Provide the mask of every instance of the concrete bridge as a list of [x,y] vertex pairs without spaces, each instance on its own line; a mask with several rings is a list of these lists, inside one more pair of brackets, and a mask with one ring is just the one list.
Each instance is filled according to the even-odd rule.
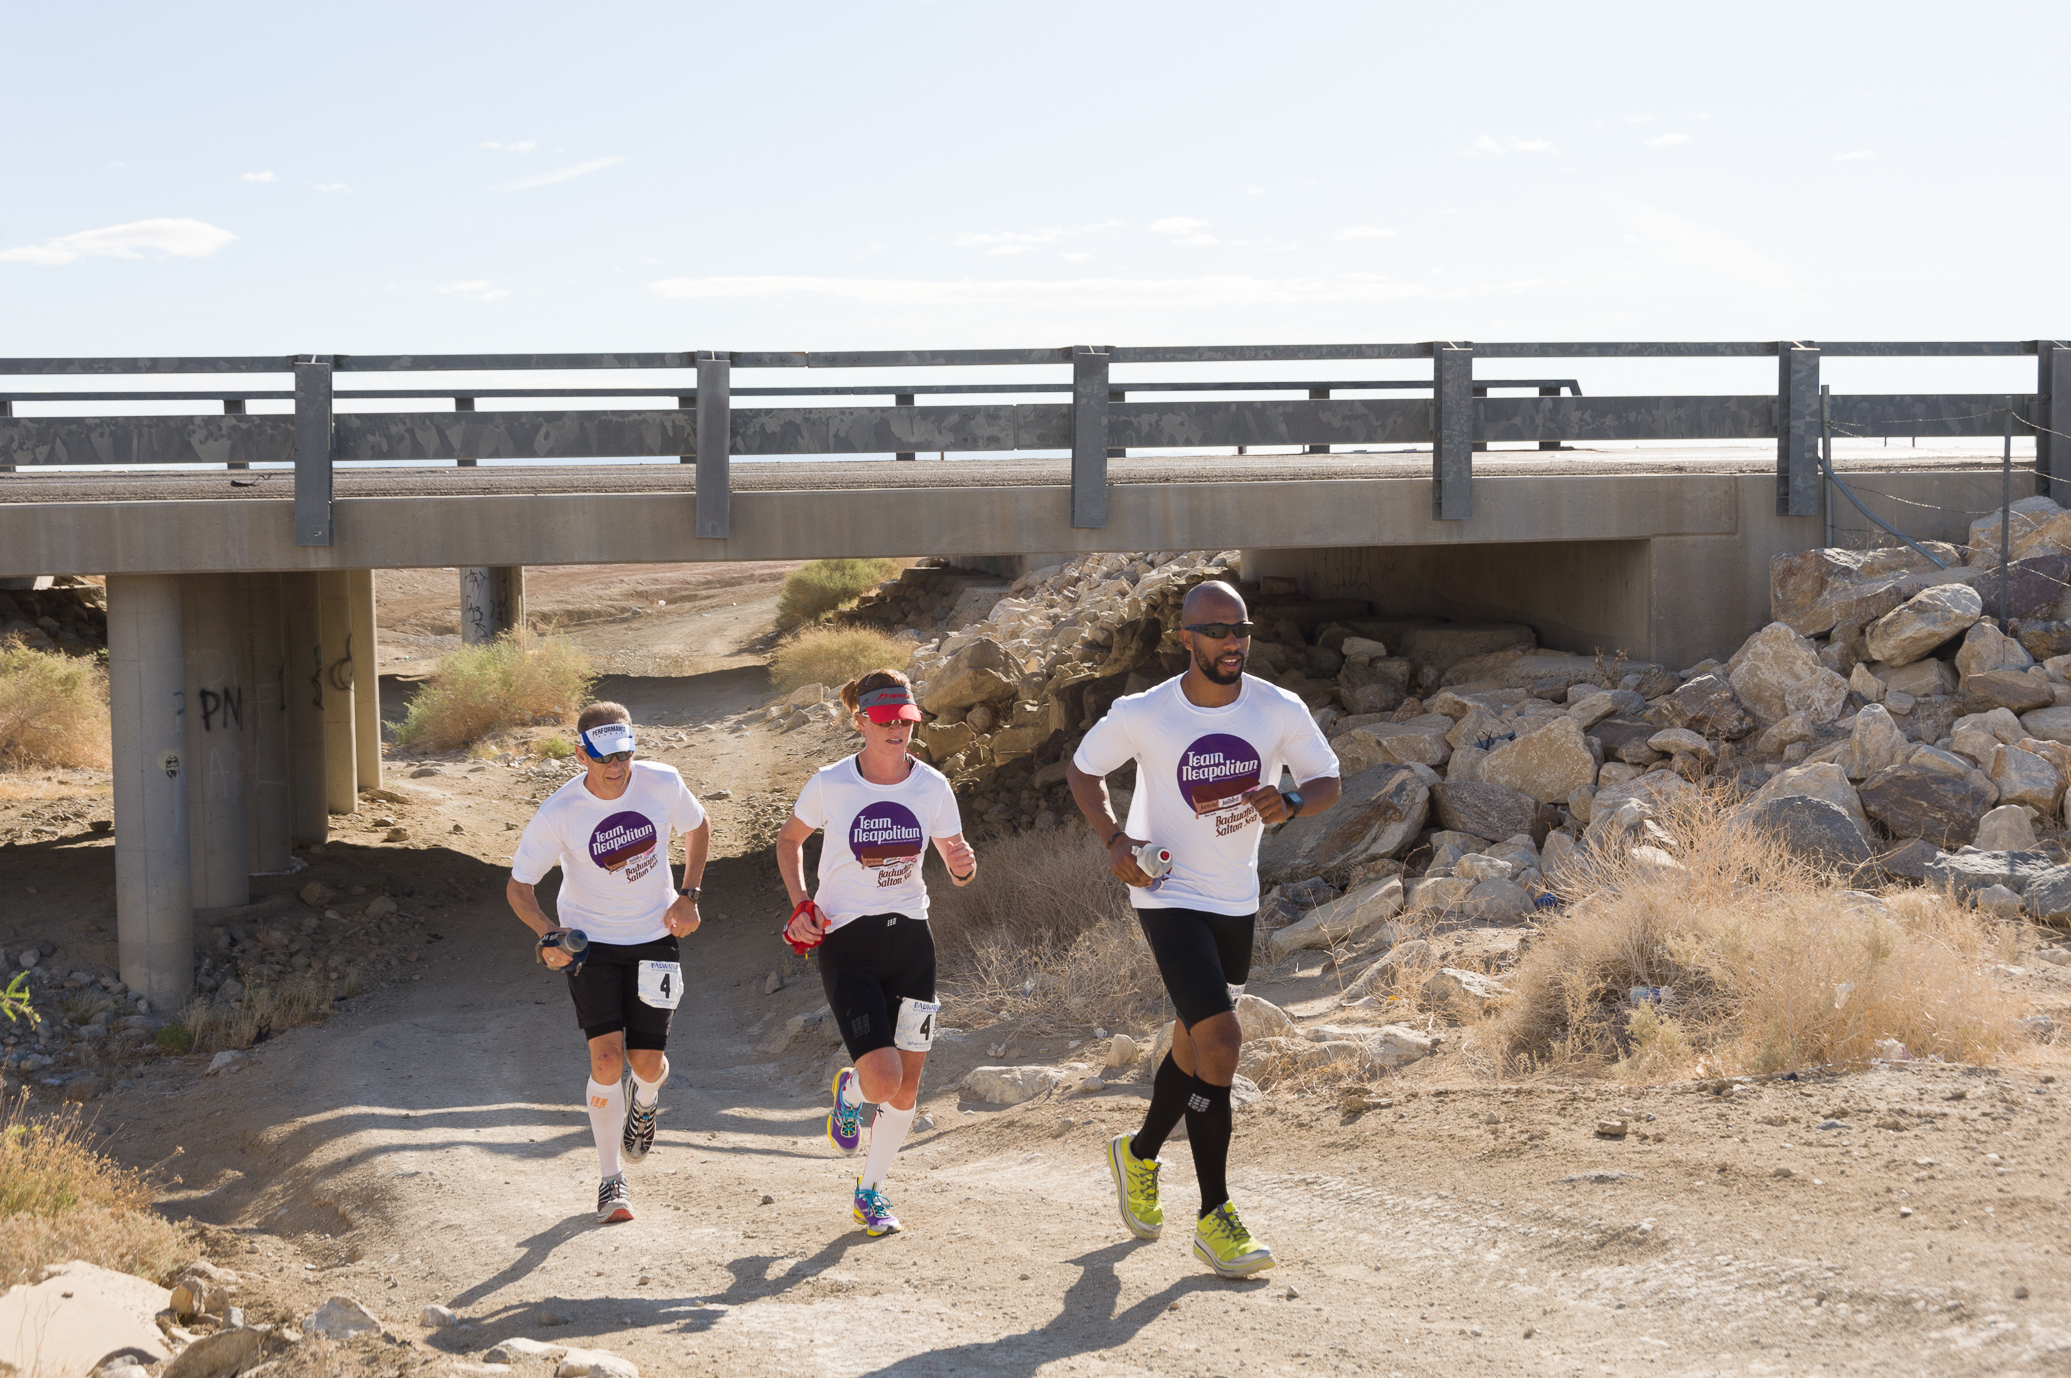
[[[122,978],[166,1010],[190,994],[194,923],[249,900],[248,876],[282,870],[381,778],[374,668],[374,570],[459,565],[470,640],[521,622],[523,565],[976,554],[1035,562],[1095,550],[1240,548],[1249,573],[1295,575],[1313,595],[1379,598],[1390,612],[1531,621],[1548,644],[1684,664],[1734,644],[1766,619],[1769,558],[1820,544],[1890,540],[1852,501],[1914,537],[1954,538],[2002,496],[1998,459],[1937,443],[2010,431],[2024,440],[2015,498],[2040,490],[2071,501],[2071,412],[2071,349],[2049,340],[1987,343],[1415,344],[843,353],[0,359],[0,449],[0,575],[107,575]],[[1776,357],[1776,394],[1584,397],[1576,379],[1476,376],[1481,360]],[[1826,356],[2033,356],[2039,372],[2032,394],[1828,394],[1818,383]],[[1026,382],[733,385],[734,370],[1008,368],[1049,366],[1064,377]],[[1339,372],[1369,360],[1424,360],[1428,379],[1119,379],[1114,368],[1313,362]],[[339,377],[530,372],[532,376],[640,370],[656,385],[335,387]],[[453,410],[353,410],[417,399]],[[187,414],[108,415],[115,403]],[[250,403],[293,403],[287,414],[252,413]],[[1838,435],[1843,453],[1824,464],[1820,444]]]

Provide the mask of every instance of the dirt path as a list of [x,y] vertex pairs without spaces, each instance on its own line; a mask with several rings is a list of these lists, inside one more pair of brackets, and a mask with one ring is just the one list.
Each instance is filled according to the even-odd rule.
[[[388,1372],[438,1372],[513,1335],[613,1350],[653,1374],[1964,1373],[2061,1370],[2071,1363],[2063,1085],[2034,1072],[1895,1067],[1817,1083],[1776,1082],[1717,1098],[1703,1089],[1476,1085],[1443,1056],[1392,1080],[1384,1104],[1350,1115],[1326,1099],[1277,1093],[1239,1112],[1232,1185],[1248,1219],[1285,1261],[1255,1282],[1219,1282],[1190,1260],[1183,1224],[1152,1245],[1128,1240],[1116,1222],[1100,1147],[1141,1115],[1140,1087],[998,1109],[960,1100],[953,1088],[1001,1031],[944,1032],[923,1098],[934,1127],[915,1133],[889,1185],[908,1231],[873,1242],[847,1218],[851,1173],[820,1133],[828,1076],[840,1059],[832,1033],[810,1031],[778,1053],[769,1036],[823,1002],[811,975],[765,995],[766,974],[789,963],[771,934],[782,909],[765,846],[804,770],[839,748],[825,728],[782,736],[694,731],[665,749],[707,793],[723,788],[706,929],[686,947],[695,981],[672,1038],[675,1067],[655,1154],[630,1172],[639,1219],[608,1229],[592,1223],[595,1162],[578,1097],[583,1068],[570,1009],[500,905],[502,817],[529,813],[527,793],[494,768],[416,782],[415,817],[466,816],[470,834],[429,858],[480,898],[442,914],[418,975],[356,1000],[328,1024],[263,1043],[244,1071],[206,1079],[192,1059],[170,1064],[100,1103],[118,1151],[141,1163],[185,1147],[169,1208],[224,1227],[225,1262],[255,1271],[263,1309],[292,1318],[339,1291],[359,1297],[414,1347],[387,1351]],[[1193,1178],[1184,1142],[1167,1147],[1167,1199],[1176,1222],[1188,1218]],[[1314,978],[1253,986],[1302,1016],[1332,1007]],[[471,1325],[429,1333],[416,1320],[427,1302],[453,1306]],[[1594,1137],[1597,1120],[1630,1110],[1639,1131],[1621,1142]],[[1032,1062],[1062,1053],[1058,1042],[1015,1046]]]

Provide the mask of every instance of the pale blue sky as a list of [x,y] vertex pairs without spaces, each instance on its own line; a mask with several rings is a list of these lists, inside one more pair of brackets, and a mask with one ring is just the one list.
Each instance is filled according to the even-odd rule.
[[[26,5],[0,7],[12,59],[0,95],[0,355],[876,347],[1464,339],[2018,338],[2069,333],[2060,83],[2071,27],[2061,4],[1372,5],[1078,4],[1031,6]],[[1886,369],[1885,385],[2032,386],[2032,363]],[[1703,390],[1773,389],[1774,363],[1709,367]],[[1648,370],[1596,367],[1587,381],[1655,385]],[[1660,387],[1698,381],[1667,368]]]

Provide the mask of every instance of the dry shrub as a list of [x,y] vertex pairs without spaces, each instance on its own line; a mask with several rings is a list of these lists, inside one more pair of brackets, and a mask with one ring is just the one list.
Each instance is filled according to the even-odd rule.
[[818,619],[850,603],[888,579],[896,577],[907,562],[893,559],[837,559],[810,560],[786,576],[778,597],[775,624],[777,631],[787,631]]
[[876,627],[810,627],[781,645],[771,659],[771,678],[779,689],[786,692],[811,683],[836,688],[873,669],[903,667],[910,658],[910,649]]
[[17,770],[57,767],[107,767],[112,759],[106,670],[91,660],[31,649],[12,636],[0,640],[0,769]]
[[1051,828],[1006,837],[980,848],[980,876],[967,888],[936,887],[929,912],[940,955],[947,1018],[961,1022],[983,1012],[1002,1012],[1043,1029],[1101,1024],[1114,1028],[1136,1027],[1160,1016],[1164,989],[1122,885],[1110,875],[1104,856],[1089,833],[1079,828]]
[[45,1265],[76,1259],[165,1282],[184,1262],[185,1237],[178,1228],[150,1212],[153,1189],[142,1174],[122,1168],[96,1151],[75,1106],[46,1117],[31,1116],[26,1096],[14,1102],[0,1121],[0,1239],[0,1285],[35,1281]]
[[436,751],[461,749],[495,732],[546,720],[571,720],[588,698],[596,677],[579,645],[563,635],[511,631],[492,642],[463,647],[442,657],[428,681],[411,700],[403,723],[394,726],[399,744]]
[[336,982],[331,976],[307,970],[280,979],[251,985],[234,1001],[197,1002],[190,1006],[181,1020],[196,1052],[211,1054],[224,1050],[250,1048],[258,1039],[298,1027],[322,1022],[331,1009],[334,993],[352,994],[363,982],[357,969]]
[[[1772,838],[1730,820],[1725,800],[1709,794],[1663,819],[1674,861],[1621,847],[1592,858],[1564,885],[1570,904],[1550,919],[1509,979],[1511,993],[1485,1027],[1509,1069],[1609,1070],[1627,1079],[1652,1081],[1694,1074],[1746,1074],[1869,1060],[1882,1040],[1896,1039],[1914,1056],[1983,1063],[2017,1042],[2018,1003],[1987,979],[1986,961],[2019,950],[2019,932],[1936,890],[1897,891],[1878,900],[1848,889],[1848,878],[1796,859]],[[1627,993],[1638,986],[1671,988],[1666,1004],[1633,1009]]]

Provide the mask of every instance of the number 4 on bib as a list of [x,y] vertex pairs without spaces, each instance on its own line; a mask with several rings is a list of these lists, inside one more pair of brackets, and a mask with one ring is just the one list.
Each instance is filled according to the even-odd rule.
[[904,1051],[926,1052],[931,1049],[937,1016],[941,1007],[939,1002],[922,1001],[909,997],[903,997],[899,1005],[894,1036],[895,1047]]
[[638,973],[638,994],[643,1003],[654,1008],[672,1010],[678,1007],[682,994],[682,976],[680,964],[675,962],[642,961]]

